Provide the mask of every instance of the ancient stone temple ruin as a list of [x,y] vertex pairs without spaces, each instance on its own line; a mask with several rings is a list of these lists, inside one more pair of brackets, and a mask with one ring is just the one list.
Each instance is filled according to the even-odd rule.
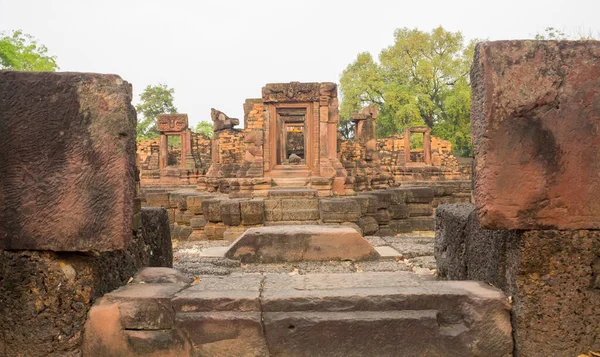
[[[263,98],[245,101],[245,125],[213,109],[214,139],[203,141],[202,156],[184,115],[160,116],[161,139],[138,147],[142,186],[135,163],[135,112],[131,104],[131,86],[118,76],[80,73],[32,73],[0,71],[0,256],[0,356],[162,357],[231,356],[437,356],[484,357],[591,356],[600,350],[600,251],[598,179],[600,172],[600,43],[587,41],[504,41],[478,43],[471,75],[473,89],[472,120],[475,172],[471,183],[448,143],[431,136],[428,128],[408,128],[401,136],[379,139],[374,135],[378,111],[369,107],[354,115],[355,138],[338,142],[335,85],[312,83],[270,84],[263,89]],[[170,145],[169,135],[181,137]]]

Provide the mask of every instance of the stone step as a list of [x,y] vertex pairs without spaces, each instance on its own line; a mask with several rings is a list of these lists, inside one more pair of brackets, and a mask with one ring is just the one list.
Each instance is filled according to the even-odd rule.
[[241,274],[222,277],[202,276],[191,286],[184,286],[172,272],[161,287],[155,274],[144,274],[153,278],[140,289],[143,279],[136,277],[134,282],[101,299],[91,309],[85,331],[84,355],[92,357],[109,355],[130,356],[176,355],[181,356],[351,356],[477,356],[500,357],[511,355],[513,348],[510,320],[510,305],[506,296],[499,290],[481,282],[428,280],[408,272],[389,273],[321,274],[296,275],[282,274]]

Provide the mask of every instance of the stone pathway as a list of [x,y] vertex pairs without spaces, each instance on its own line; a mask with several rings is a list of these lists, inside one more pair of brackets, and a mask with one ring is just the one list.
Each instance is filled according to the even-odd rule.
[[435,273],[435,260],[433,256],[434,244],[433,232],[413,232],[389,237],[368,236],[364,238],[373,245],[382,257],[379,261],[354,262],[350,261],[303,262],[272,264],[241,264],[237,261],[223,258],[222,255],[231,242],[226,240],[190,241],[174,243],[174,267],[191,278],[203,275],[225,275],[250,273],[304,275],[314,273],[348,273],[409,271],[420,275],[433,277]]

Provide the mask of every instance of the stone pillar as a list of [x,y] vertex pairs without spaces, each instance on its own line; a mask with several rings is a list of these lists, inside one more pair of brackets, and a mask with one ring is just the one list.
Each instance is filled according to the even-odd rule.
[[168,136],[163,133],[161,133],[159,139],[159,169],[162,169],[166,167],[168,162]]

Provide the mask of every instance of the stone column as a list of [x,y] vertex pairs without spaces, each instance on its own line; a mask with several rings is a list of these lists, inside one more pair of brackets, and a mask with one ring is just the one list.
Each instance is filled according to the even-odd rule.
[[162,169],[166,167],[168,162],[168,140],[167,136],[163,133],[160,134],[159,143],[159,169]]

